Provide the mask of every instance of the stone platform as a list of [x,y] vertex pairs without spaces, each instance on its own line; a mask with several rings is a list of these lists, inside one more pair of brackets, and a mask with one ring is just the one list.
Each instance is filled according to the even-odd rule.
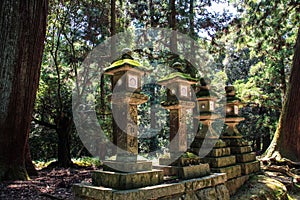
[[151,171],[152,169],[152,163],[151,161],[147,161],[141,160],[133,162],[129,162],[123,161],[124,162],[119,161],[115,161],[114,160],[110,161],[104,161],[103,164],[103,170],[105,171],[124,172],[136,172],[147,171]]
[[204,177],[191,179],[187,180],[182,180],[174,183],[165,183],[157,185],[144,187],[128,190],[120,190],[114,189],[107,187],[98,186],[94,186],[86,184],[75,184],[73,187],[73,193],[75,197],[75,200],[125,200],[169,200],[191,200],[189,199],[198,200],[211,200],[215,199],[222,200],[230,200],[229,192],[225,184],[227,180],[226,174],[222,173],[216,173]]
[[102,186],[117,189],[123,190],[126,189],[130,189],[148,186],[159,184],[163,182],[163,179],[164,175],[162,170],[156,170],[137,172],[128,173],[116,172],[106,171],[98,170],[100,171],[96,171],[92,172],[92,182],[94,186]]
[[242,138],[223,138],[227,145],[231,149],[232,155],[235,155],[237,163],[241,166],[241,169],[242,175],[248,175],[252,173],[258,172],[260,169],[260,165],[259,161],[256,160],[256,155],[254,151],[253,153],[251,146],[250,146],[248,141],[247,141]]
[[163,170],[165,176],[175,176],[181,179],[185,179],[196,178],[202,177],[210,174],[210,169],[209,164],[205,163],[207,164],[203,164],[188,166],[182,166],[184,167],[178,166],[170,166],[164,165],[152,166],[157,169]]
[[[229,190],[231,196],[249,179],[249,175],[258,171],[260,167],[259,165],[259,161],[256,161],[256,156],[249,145],[247,141],[246,141],[240,137],[229,137],[225,138],[223,137],[216,142],[212,140],[211,142],[207,141],[207,144],[214,143],[216,144],[211,151],[203,158],[201,159],[201,163],[209,163],[212,173],[227,173],[227,181],[225,185]],[[193,151],[197,150],[203,143],[204,138],[196,138],[196,142],[194,141]]]

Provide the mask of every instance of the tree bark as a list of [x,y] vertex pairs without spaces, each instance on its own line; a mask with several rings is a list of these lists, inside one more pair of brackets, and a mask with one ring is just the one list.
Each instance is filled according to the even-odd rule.
[[25,151],[25,165],[27,172],[29,176],[38,176],[38,173],[33,163],[32,162],[30,151],[30,148],[28,142],[26,142]]
[[62,167],[67,168],[72,166],[73,164],[71,158],[70,147],[71,145],[70,144],[71,138],[70,140],[71,135],[74,125],[73,119],[66,116],[61,116],[57,124],[57,129],[56,129],[58,136],[58,161],[57,163],[59,167]]
[[266,157],[272,157],[274,153],[274,155],[278,155],[278,153],[283,157],[287,158],[294,161],[300,161],[300,99],[300,83],[299,79],[300,69],[300,27],[298,28],[298,34],[295,47],[295,51],[293,61],[287,94],[277,129],[271,144],[267,150]]
[[172,34],[170,42],[170,50],[173,52],[177,52],[177,33],[174,31],[176,31],[176,11],[175,0],[170,0],[170,6],[169,4],[171,12],[170,13],[170,27],[174,32],[172,32]]
[[25,148],[30,128],[31,117],[36,93],[39,81],[40,69],[42,58],[46,28],[47,8],[48,4],[48,0],[2,0],[0,3],[0,50],[0,86],[1,90],[0,95],[0,139],[0,180],[15,180],[19,179],[24,180],[28,179],[27,172],[25,166]]

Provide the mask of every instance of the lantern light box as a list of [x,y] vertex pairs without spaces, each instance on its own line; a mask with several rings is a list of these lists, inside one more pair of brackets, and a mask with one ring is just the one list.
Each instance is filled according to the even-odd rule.
[[143,66],[138,62],[134,60],[133,59],[130,52],[128,52],[124,54],[120,57],[122,58],[112,63],[109,67],[105,69],[105,74],[112,75],[112,87],[114,88],[116,87],[119,91],[130,92],[135,92],[133,91],[139,92],[141,85],[141,81],[142,77],[144,74],[150,72],[148,68]]

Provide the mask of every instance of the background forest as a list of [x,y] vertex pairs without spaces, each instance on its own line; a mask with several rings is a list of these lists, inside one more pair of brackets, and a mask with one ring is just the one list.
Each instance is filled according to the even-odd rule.
[[[99,44],[114,34],[129,30],[133,31],[138,28],[146,28],[155,27],[170,28],[189,35],[199,45],[213,56],[215,64],[212,75],[206,75],[212,80],[212,84],[217,83],[221,79],[226,79],[227,84],[235,85],[237,94],[244,102],[240,115],[246,118],[239,126],[240,131],[251,143],[258,155],[264,153],[270,144],[275,132],[289,83],[288,80],[291,69],[295,43],[300,19],[300,3],[295,0],[244,0],[240,1],[212,0],[159,0],[138,1],[132,0],[125,1],[89,0],[50,0],[49,5],[48,23],[39,86],[34,109],[29,142],[32,160],[41,161],[57,160],[60,166],[67,167],[72,164],[71,158],[87,157],[91,156],[81,142],[75,128],[72,116],[72,88],[77,75],[77,70],[89,52]],[[96,109],[100,125],[104,118],[106,123],[102,124],[109,138],[111,134],[111,115],[106,98],[110,91],[110,80],[106,77],[99,77],[99,89]],[[151,112],[157,112],[152,105],[159,104],[159,98],[162,92],[158,86],[153,83],[142,88],[150,97],[150,102],[139,108],[139,114],[145,116],[140,126],[148,126],[151,119]],[[143,64],[155,67],[162,65],[171,65],[174,61],[173,57],[162,52],[158,54],[149,49],[135,52],[135,57],[149,62]],[[163,147],[168,141],[168,130],[167,125],[153,138],[140,139],[139,150],[146,154],[159,147]],[[189,63],[179,60],[184,63],[185,69],[190,69]],[[147,130],[155,131],[157,127],[153,126]],[[198,76],[192,71],[187,71],[193,76]],[[161,111],[160,115],[166,114]]]

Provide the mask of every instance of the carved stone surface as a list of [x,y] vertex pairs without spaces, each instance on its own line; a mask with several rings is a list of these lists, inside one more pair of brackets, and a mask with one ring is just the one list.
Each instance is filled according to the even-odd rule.
[[187,109],[191,109],[195,106],[195,102],[180,100],[174,104],[170,105],[168,104],[171,102],[166,102],[162,104],[166,109],[170,110],[170,151],[171,157],[177,157],[183,153],[187,151],[187,128],[186,123]]
[[138,144],[137,133],[138,135],[137,116],[138,114],[137,105],[143,103],[148,99],[146,95],[133,93],[134,94],[126,93],[117,93],[113,94],[112,101],[113,113],[113,117],[114,123],[113,132],[114,144],[118,147],[117,154],[117,160],[122,162],[125,161],[136,161],[136,157],[138,153]]

